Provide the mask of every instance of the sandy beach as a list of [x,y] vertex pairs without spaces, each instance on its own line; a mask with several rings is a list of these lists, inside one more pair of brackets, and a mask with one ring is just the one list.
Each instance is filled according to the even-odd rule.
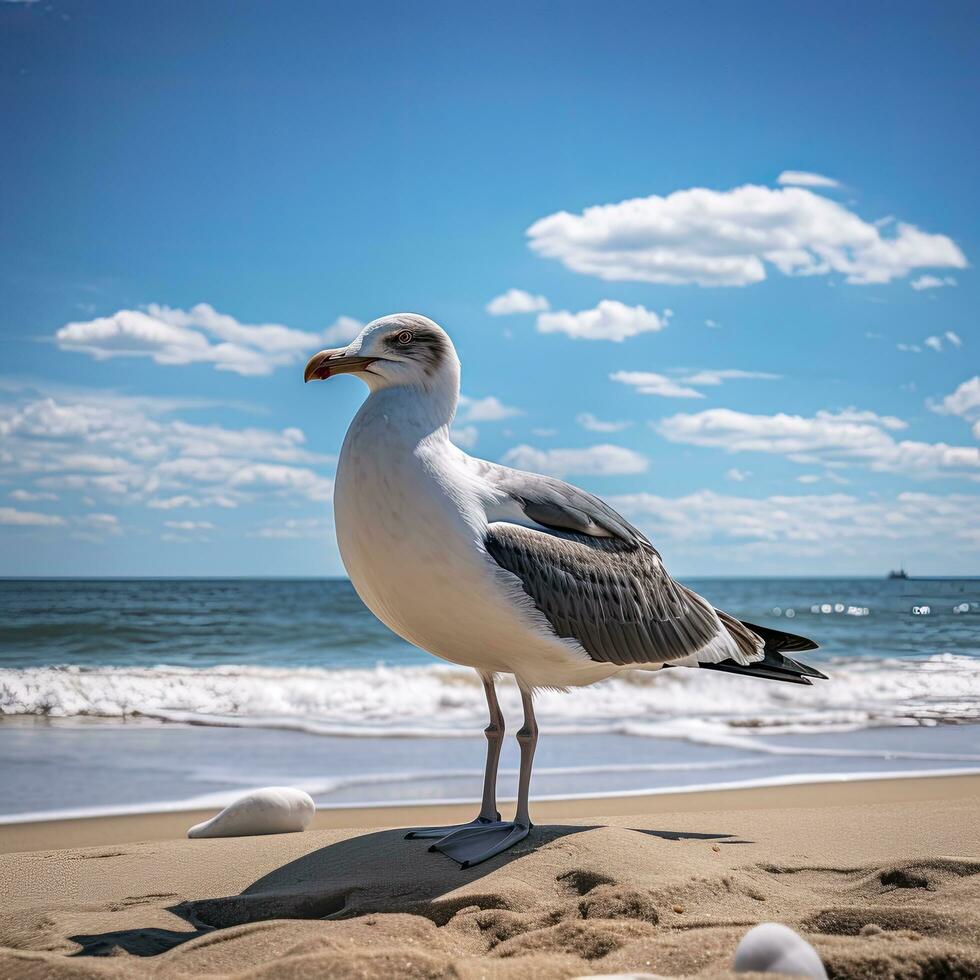
[[755,923],[778,920],[801,932],[819,951],[831,977],[973,977],[980,973],[980,776],[951,776],[879,780],[540,803],[532,837],[507,854],[465,872],[444,856],[428,853],[425,841],[404,841],[404,826],[463,819],[470,807],[401,807],[320,811],[314,829],[299,835],[188,841],[181,834],[202,814],[183,812],[16,825],[0,827],[1,977],[82,977],[555,977],[638,972],[669,976],[725,976],[738,940]]
[[818,980],[980,980],[980,37],[980,0],[805,4],[774,0],[453,3],[386,0],[0,0],[0,243],[0,734],[0,980]]

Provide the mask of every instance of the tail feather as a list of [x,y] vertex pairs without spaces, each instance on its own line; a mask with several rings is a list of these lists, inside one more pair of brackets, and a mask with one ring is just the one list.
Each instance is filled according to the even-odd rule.
[[[779,630],[739,621],[739,625],[757,635],[764,643],[762,659],[743,665],[729,659],[716,663],[701,663],[700,667],[760,678],[807,685],[812,683],[809,678],[828,679],[826,675],[815,668],[785,656],[783,651],[797,652],[818,649],[818,644],[807,638]],[[723,622],[730,618],[721,613]]]
[[826,680],[830,678],[819,670],[811,666],[782,655],[777,651],[773,651],[772,656],[781,658],[782,664],[782,668],[793,673],[798,673],[808,677]]
[[732,661],[723,661],[716,663],[703,663],[699,665],[702,669],[711,669],[763,679],[773,680],[810,686],[812,682],[806,675],[777,667],[770,667],[763,660],[747,665],[740,665]]

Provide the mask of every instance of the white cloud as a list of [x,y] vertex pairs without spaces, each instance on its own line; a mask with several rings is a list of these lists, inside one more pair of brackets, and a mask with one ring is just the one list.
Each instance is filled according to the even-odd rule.
[[934,411],[940,414],[948,414],[957,416],[972,424],[972,432],[975,438],[980,439],[980,376],[975,376],[961,384],[938,404],[929,402],[929,407]]
[[933,410],[968,418],[976,413],[980,413],[980,376],[975,376],[961,384],[949,395],[944,398],[939,406]]
[[817,413],[817,419],[830,418],[842,422],[870,423],[889,430],[898,431],[908,429],[908,423],[901,419],[894,416],[883,416],[869,410],[858,410],[854,408],[847,408],[831,413],[823,411]]
[[329,523],[319,518],[290,518],[277,523],[268,524],[254,531],[250,532],[248,536],[270,539],[309,539],[326,537],[330,528]]
[[450,432],[451,441],[463,448],[472,449],[478,443],[479,432],[476,423],[496,422],[524,414],[522,410],[505,404],[495,396],[487,396],[480,399],[462,395],[459,400],[459,406],[455,420]]
[[187,532],[194,531],[212,530],[216,527],[212,522],[206,521],[182,520],[176,521],[164,521],[165,526],[174,530]]
[[885,283],[921,268],[964,268],[968,261],[949,236],[927,233],[905,222],[887,230],[865,221],[842,205],[801,187],[772,188],[749,184],[728,191],[695,188],[587,208],[580,215],[562,211],[537,220],[527,231],[532,249],[543,256],[558,259],[570,269],[608,281],[639,281],[666,284],[698,284],[703,286],[746,285],[765,280],[769,266],[786,275],[824,275],[835,271],[856,284]]
[[752,415],[727,409],[713,409],[698,413],[674,415],[651,425],[671,442],[720,449],[730,453],[754,452],[784,455],[792,461],[807,464],[818,462],[862,462],[875,471],[901,473],[915,477],[964,476],[974,479],[980,478],[980,451],[975,447],[896,440],[890,432],[907,427],[905,422],[893,417],[851,410],[837,413],[822,411],[810,418],[780,413],[775,415]]
[[34,502],[43,500],[58,501],[58,496],[54,493],[43,491],[30,491],[22,489],[16,489],[7,494],[10,498],[19,502]]
[[360,321],[349,316],[341,315],[328,327],[322,333],[320,339],[325,344],[334,344],[338,346],[347,345],[358,335],[364,324]]
[[839,181],[813,172],[790,170],[784,170],[777,178],[777,183],[783,185],[809,187],[819,187],[836,188],[840,186]]
[[475,425],[468,425],[464,426],[453,426],[450,431],[450,438],[452,442],[464,449],[470,449],[474,448],[478,441],[479,435],[479,431]]
[[633,424],[631,421],[605,421],[598,418],[591,413],[584,412],[577,415],[576,420],[581,427],[589,431],[608,433],[613,433],[621,431],[629,427]]
[[725,476],[729,481],[736,482],[745,482],[751,475],[751,471],[743,470],[736,468],[731,468],[726,471]]
[[922,346],[916,344],[898,343],[896,348],[902,351],[914,353],[921,353],[924,346],[938,353],[943,352],[945,342],[958,349],[962,346],[962,338],[953,331],[949,330],[942,335],[931,335],[922,340]]
[[333,495],[333,480],[320,475],[307,468],[267,463],[253,463],[249,465],[236,467],[230,479],[230,487],[263,491],[267,490],[284,491],[315,501],[330,502]]
[[683,374],[675,379],[655,372],[635,371],[618,371],[610,375],[610,379],[633,387],[640,394],[668,397],[693,398],[702,398],[706,396],[694,386],[709,387],[718,386],[729,380],[779,380],[781,375],[766,372],[737,369],[707,369]]
[[701,398],[705,397],[703,393],[693,388],[682,385],[675,380],[664,375],[653,372],[641,371],[618,371],[609,375],[611,380],[632,386],[639,394],[683,398]]
[[524,414],[522,410],[502,403],[497,397],[491,395],[483,398],[474,398],[463,395],[459,400],[459,406],[456,417],[458,422],[476,423],[499,421]]
[[572,474],[583,475],[610,475],[633,474],[644,472],[648,467],[648,460],[640,454],[627,448],[608,444],[603,444],[579,449],[542,449],[526,445],[520,445],[507,451],[502,462],[517,468],[559,477]]
[[72,532],[72,537],[100,544],[106,537],[119,535],[123,533],[123,527],[115,514],[94,512],[85,514],[76,515],[73,519],[76,526],[81,529]]
[[127,471],[131,465],[128,461],[119,457],[89,453],[68,453],[60,456],[48,467],[53,469],[78,470],[97,473],[121,473]]
[[109,513],[100,513],[94,512],[78,516],[79,521],[101,528],[119,528],[119,520],[116,515]]
[[710,328],[717,329],[722,327],[721,323],[709,318],[704,321],[706,326]]
[[56,526],[65,524],[65,520],[60,516],[31,511],[25,511],[14,508],[0,506],[0,524],[7,525],[34,526]]
[[953,276],[938,277],[934,275],[927,274],[919,277],[909,282],[912,289],[917,291],[955,286],[957,285],[957,281]]
[[630,307],[618,301],[605,299],[600,301],[595,308],[574,313],[564,310],[539,314],[537,318],[537,330],[542,333],[565,333],[575,339],[600,340],[619,342],[642,333],[660,331],[666,326],[670,314],[665,312],[662,316],[641,306]]
[[142,309],[123,309],[110,316],[66,324],[55,333],[55,340],[62,349],[87,353],[99,360],[120,357],[148,356],[161,365],[213,364],[216,369],[252,376],[269,374],[276,368],[294,363],[330,341],[349,341],[360,328],[359,322],[342,316],[322,334],[297,330],[278,324],[246,325],[202,302],[188,311],[155,304]]
[[205,500],[184,493],[164,498],[150,498],[147,502],[147,506],[152,509],[169,510],[187,508],[197,508],[205,506],[222,506],[232,508],[237,506],[237,502],[229,498],[212,497]]
[[719,370],[702,370],[680,379],[687,384],[705,386],[714,386],[721,385],[725,380],[742,379],[771,380],[780,380],[781,375],[765,372],[736,369],[723,369]]
[[520,289],[512,288],[493,298],[486,306],[486,311],[492,316],[542,312],[550,308],[548,299],[541,295],[535,295]]
[[841,485],[846,485],[850,482],[832,470],[828,470],[822,474],[810,473],[801,475],[796,477],[797,482],[807,485],[811,485],[821,482],[829,482]]
[[541,427],[531,429],[532,434],[541,438],[552,438],[558,434],[558,430],[553,428]]
[[927,561],[941,549],[943,554],[976,554],[975,530],[980,522],[980,496],[959,494],[938,495],[906,492],[889,499],[865,498],[839,492],[822,495],[779,495],[762,498],[730,496],[702,490],[683,497],[667,498],[643,493],[613,497],[608,501],[648,532],[655,545],[679,543],[687,561],[691,555],[718,558],[719,546],[724,546],[724,555],[749,562],[781,555],[796,563],[806,556],[852,557],[861,562],[879,561],[885,569],[896,553],[907,558],[920,553]]
[[238,429],[192,423],[172,417],[174,410],[169,403],[97,392],[75,392],[57,397],[41,394],[0,405],[0,433],[5,451],[0,452],[0,479],[19,485],[14,492],[20,500],[60,491],[77,491],[101,500],[139,504],[162,510],[208,506],[231,508],[268,496],[320,502],[332,498],[332,480],[316,470],[334,459],[307,449],[303,432],[293,426],[277,430],[253,427]]

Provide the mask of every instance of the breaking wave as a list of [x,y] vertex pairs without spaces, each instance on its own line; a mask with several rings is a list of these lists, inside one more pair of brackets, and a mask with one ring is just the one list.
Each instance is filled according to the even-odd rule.
[[[280,668],[248,666],[182,667],[161,665],[150,667],[41,667],[0,669],[0,715],[122,719],[140,717],[191,724],[288,729],[323,735],[355,737],[481,737],[486,711],[481,684],[474,672],[451,666],[376,667],[369,669]],[[569,694],[541,690],[537,696],[538,717],[551,733],[613,732],[637,736],[680,738],[731,745],[757,734],[795,734],[852,730],[870,727],[980,721],[980,658],[943,654],[927,658],[832,661],[822,663],[832,680],[808,688],[722,676],[695,670],[626,674]],[[506,678],[497,687],[506,713],[519,713],[520,699],[514,683]]]

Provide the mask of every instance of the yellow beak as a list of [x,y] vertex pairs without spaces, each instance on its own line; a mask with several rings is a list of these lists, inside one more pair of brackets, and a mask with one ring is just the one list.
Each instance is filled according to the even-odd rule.
[[323,350],[312,356],[307,363],[304,372],[304,383],[313,380],[325,380],[335,375],[347,373],[355,373],[362,370],[378,359],[374,357],[351,356],[346,354],[347,348],[336,348]]

